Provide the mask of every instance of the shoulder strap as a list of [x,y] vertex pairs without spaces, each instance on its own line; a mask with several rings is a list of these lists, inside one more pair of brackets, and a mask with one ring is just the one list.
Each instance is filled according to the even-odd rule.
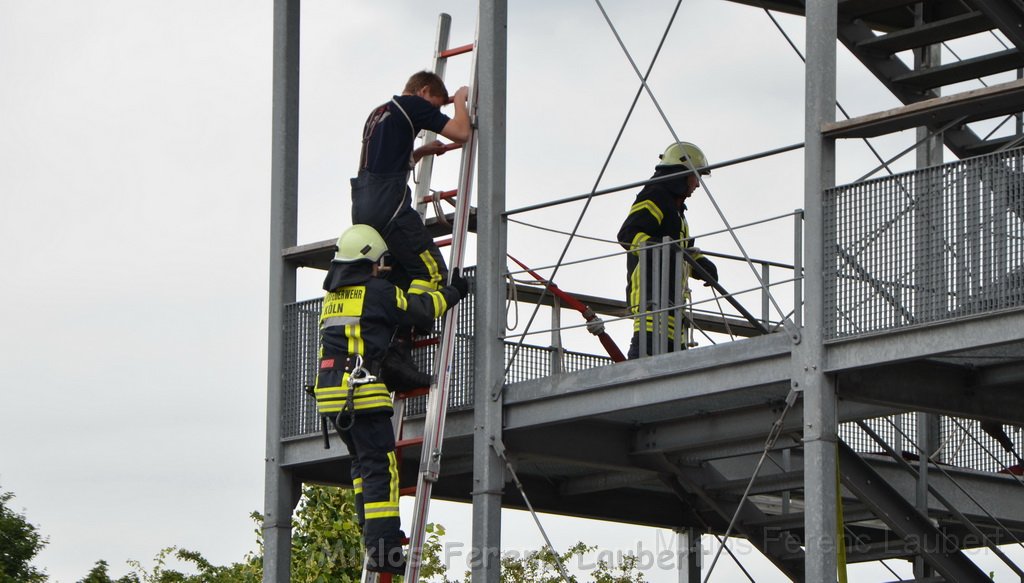
[[[403,115],[409,123],[413,142],[414,147],[415,145],[416,133],[417,133],[414,125],[411,119],[407,113],[396,100],[392,97],[391,101]],[[409,162],[410,168],[415,168],[415,163],[410,150],[410,155]]]
[[398,109],[401,112],[408,122],[410,126],[410,130],[413,138],[415,141],[416,133],[415,127],[411,119],[406,112],[396,100],[392,97],[391,101]]

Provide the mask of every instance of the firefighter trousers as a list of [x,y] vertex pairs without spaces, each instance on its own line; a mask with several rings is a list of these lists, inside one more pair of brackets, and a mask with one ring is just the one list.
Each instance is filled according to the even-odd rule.
[[401,545],[399,506],[399,479],[394,436],[390,412],[357,414],[350,429],[339,429],[339,434],[352,455],[351,472],[355,496],[357,519],[362,528],[364,545],[368,552],[386,552]]
[[387,278],[391,283],[410,294],[423,293],[439,289],[447,275],[447,268],[441,252],[426,229],[421,216],[411,206],[411,193],[407,185],[408,172],[377,174],[361,171],[357,177],[351,180],[352,192],[352,224],[368,224],[380,233],[394,262]]

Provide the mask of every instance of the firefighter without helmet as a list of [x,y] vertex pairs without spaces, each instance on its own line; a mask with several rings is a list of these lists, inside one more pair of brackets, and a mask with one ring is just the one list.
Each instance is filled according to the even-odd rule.
[[[658,168],[662,168],[682,165],[694,170],[704,168],[708,165],[706,157],[702,150],[694,144],[689,142],[678,142],[672,144],[666,148],[665,152],[659,156],[661,160],[657,166]],[[710,175],[710,170],[704,169],[699,172],[704,175]]]
[[337,241],[334,262],[349,263],[364,260],[377,262],[387,250],[386,244],[378,232],[369,225],[361,224],[356,224],[345,230],[339,237]]

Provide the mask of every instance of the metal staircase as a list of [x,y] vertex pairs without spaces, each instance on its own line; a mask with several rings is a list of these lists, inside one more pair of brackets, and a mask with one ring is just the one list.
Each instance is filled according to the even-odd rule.
[[[1014,0],[843,0],[838,3],[838,39],[888,90],[906,106],[936,99],[948,100],[950,106],[930,111],[925,124],[933,131],[942,130],[945,145],[959,158],[980,155],[1018,145],[1024,137],[1018,123],[1009,136],[981,136],[966,124],[1019,112],[1024,98],[1024,85],[1020,72],[1024,65],[1024,4]],[[923,67],[911,67],[897,55],[902,52],[918,50],[968,36],[998,31],[1008,42],[991,38],[992,51],[965,59]],[[1017,79],[982,89],[979,99],[972,99],[969,106],[959,106],[953,96],[963,91],[956,84],[1017,70]],[[804,0],[732,0],[741,3],[798,15],[804,15]],[[869,136],[914,127],[919,120],[901,123],[895,119],[885,129]],[[834,134],[830,137],[866,137],[862,134]]]

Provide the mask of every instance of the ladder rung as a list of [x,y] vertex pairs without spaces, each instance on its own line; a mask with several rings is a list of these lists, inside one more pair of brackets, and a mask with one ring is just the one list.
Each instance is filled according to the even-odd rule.
[[429,394],[430,387],[424,387],[415,389],[401,392],[395,394],[394,399],[407,399],[411,398],[425,395]]
[[435,243],[439,248],[442,247],[446,247],[451,245],[452,243],[452,238],[448,238],[437,241],[435,241]]
[[432,202],[437,199],[444,200],[454,198],[457,194],[457,190],[453,190],[443,191],[436,194],[429,194],[423,197],[423,202]]
[[413,344],[414,348],[419,348],[427,346],[437,345],[440,343],[440,339],[439,335],[434,337],[419,339],[415,340]]
[[[414,486],[409,486],[404,488],[400,488],[399,492],[400,496],[415,496],[418,487]],[[405,542],[402,544],[407,544],[409,539],[405,539]]]
[[470,52],[473,50],[475,44],[472,43],[464,45],[458,47],[454,47],[440,52],[439,55],[440,58],[446,58]]
[[395,445],[397,449],[417,445],[421,445],[423,442],[423,437],[421,436],[411,438],[398,440]]

